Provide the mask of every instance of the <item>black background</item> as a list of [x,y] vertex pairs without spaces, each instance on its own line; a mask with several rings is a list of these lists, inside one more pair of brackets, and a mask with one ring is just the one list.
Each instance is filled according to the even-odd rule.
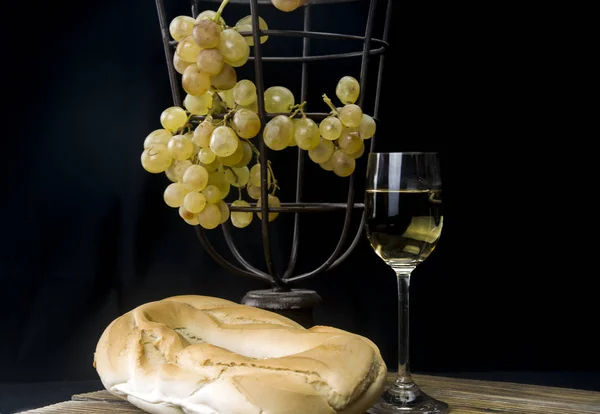
[[[95,344],[105,326],[119,315],[144,302],[180,294],[212,295],[239,301],[246,291],[265,286],[227,274],[201,249],[192,230],[161,200],[167,177],[144,172],[139,162],[144,137],[159,126],[160,111],[172,104],[164,54],[154,2],[146,0],[79,2],[66,6],[42,1],[10,5],[7,15],[3,72],[4,137],[0,295],[0,382],[97,380],[92,361]],[[467,11],[395,1],[375,151],[432,150],[441,153],[444,188],[445,228],[436,252],[416,270],[411,287],[411,359],[414,372],[541,372],[534,382],[599,389],[596,333],[598,316],[592,284],[593,272],[580,263],[587,244],[573,232],[587,225],[587,218],[560,210],[565,200],[554,167],[565,154],[545,150],[545,137],[529,124],[537,108],[528,105],[528,87],[513,71],[522,64],[501,53],[501,46],[480,36],[489,14],[483,11],[476,23]],[[396,318],[395,278],[391,270],[377,258],[363,236],[354,254],[335,270],[299,285],[318,291],[326,302],[315,311],[316,322],[360,333],[376,341],[391,369],[395,368]],[[303,215],[299,272],[319,265],[332,251],[341,232],[342,214]],[[359,34],[364,28],[365,4],[322,6],[314,10],[314,30]],[[320,94],[334,95],[335,81],[345,74],[359,76],[358,60],[311,65],[309,108],[323,110]],[[310,201],[344,201],[348,182],[307,162],[305,200]],[[283,201],[293,201],[295,179],[294,151],[271,153]],[[299,70],[296,64],[265,64],[266,86],[285,85],[298,94]],[[292,217],[281,215],[271,228],[277,262],[288,263]],[[235,233],[243,251],[262,267],[258,222]],[[273,29],[301,28],[300,13],[284,14],[269,8],[262,14]],[[265,46],[265,54],[297,54],[302,44],[286,38],[271,38]],[[356,50],[356,43],[319,42],[312,51]],[[168,18],[190,13],[186,1],[167,1]],[[223,15],[230,25],[249,11],[231,4]],[[365,158],[357,165],[357,192],[361,198]],[[210,234],[219,250],[226,251],[218,230]],[[515,81],[522,82],[521,94],[505,94]],[[375,35],[381,36],[383,9],[379,6]],[[253,77],[249,64],[239,71],[240,77]],[[372,77],[366,105],[372,113]],[[371,77],[376,75],[376,66],[369,67]]]

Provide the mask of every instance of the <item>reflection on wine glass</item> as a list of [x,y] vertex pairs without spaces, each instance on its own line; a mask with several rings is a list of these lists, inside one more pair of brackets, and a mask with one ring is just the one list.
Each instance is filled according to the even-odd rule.
[[411,274],[418,264],[427,258],[434,249],[440,237],[443,223],[440,167],[438,153],[371,153],[368,160],[367,181],[365,198],[366,232],[370,243],[377,255],[396,272],[398,284],[398,374],[393,384],[386,389],[379,400],[368,412],[373,414],[396,413],[448,413],[448,405],[429,396],[421,391],[411,377],[409,366],[409,287]]

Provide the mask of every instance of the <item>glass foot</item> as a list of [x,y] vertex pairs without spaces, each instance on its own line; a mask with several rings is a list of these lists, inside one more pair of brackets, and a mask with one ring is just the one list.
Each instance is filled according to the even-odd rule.
[[405,414],[409,413],[432,414],[444,414],[448,413],[449,409],[448,405],[441,401],[437,400],[421,391],[415,383],[409,384],[394,384],[384,392],[378,401],[366,412],[369,414]]

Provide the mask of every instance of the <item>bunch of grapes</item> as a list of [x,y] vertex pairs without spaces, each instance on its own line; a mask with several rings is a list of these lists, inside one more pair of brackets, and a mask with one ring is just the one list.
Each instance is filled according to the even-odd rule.
[[[164,201],[169,207],[177,208],[182,219],[190,225],[199,225],[206,229],[213,229],[229,220],[236,228],[246,227],[253,221],[254,213],[246,211],[231,212],[226,201],[233,187],[237,189],[238,198],[229,205],[236,207],[250,207],[250,203],[243,198],[244,194],[261,207],[261,183],[266,181],[269,207],[280,207],[280,199],[275,195],[279,187],[270,161],[266,165],[267,179],[262,179],[259,161],[260,152],[252,141],[262,129],[262,139],[268,148],[277,151],[296,146],[306,150],[312,161],[342,177],[350,176],[355,168],[355,160],[365,152],[363,140],[372,137],[375,132],[375,122],[355,104],[360,92],[359,82],[351,76],[342,77],[336,88],[336,94],[343,106],[336,108],[325,94],[323,99],[331,109],[330,115],[318,124],[304,113],[305,101],[297,105],[293,93],[283,86],[272,86],[264,92],[264,110],[275,116],[263,127],[258,113],[257,90],[254,83],[247,79],[238,80],[235,68],[243,66],[248,60],[255,39],[240,33],[253,32],[251,15],[242,18],[232,27],[228,26],[221,15],[229,0],[223,0],[219,11],[205,10],[196,17],[178,16],[172,20],[169,29],[171,36],[177,43],[173,59],[174,68],[181,76],[181,85],[186,94],[182,107],[175,106],[165,109],[160,116],[161,128],[153,131],[145,139],[141,162],[144,169],[151,173],[165,173],[171,182],[164,191]],[[305,0],[271,0],[279,10],[290,11],[304,4]],[[260,30],[269,30],[266,22],[259,17]],[[274,220],[279,213],[269,212],[268,221]],[[268,41],[268,36],[260,36],[260,43]]]

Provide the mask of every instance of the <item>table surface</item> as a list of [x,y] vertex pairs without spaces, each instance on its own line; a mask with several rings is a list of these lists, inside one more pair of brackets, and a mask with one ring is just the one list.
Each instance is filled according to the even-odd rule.
[[[600,414],[600,392],[583,390],[512,383],[420,375],[415,374],[414,378],[424,391],[436,398],[448,403],[450,407],[450,414],[488,414],[493,413],[518,414]],[[125,401],[113,396],[105,390],[95,392],[73,395],[72,400],[32,410],[21,412],[29,414],[39,413],[44,414],[99,414],[103,413],[124,414],[139,414],[144,412]],[[394,377],[390,375],[390,380]]]

